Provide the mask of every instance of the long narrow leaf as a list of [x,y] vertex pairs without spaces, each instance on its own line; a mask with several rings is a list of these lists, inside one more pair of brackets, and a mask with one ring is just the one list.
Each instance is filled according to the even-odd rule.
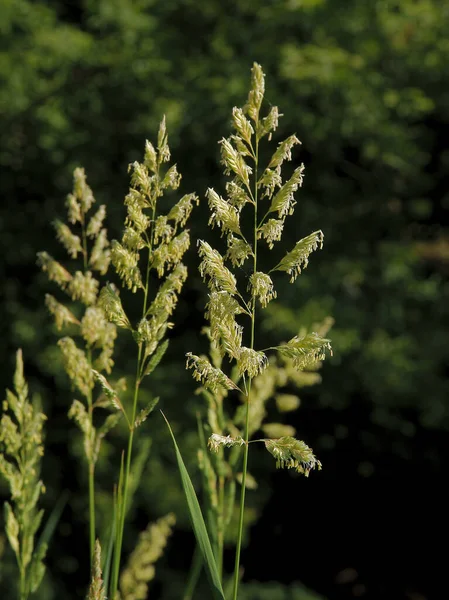
[[197,542],[203,558],[205,568],[208,575],[214,598],[218,600],[226,600],[223,591],[217,566],[199,503],[194,488],[178,447],[173,433],[169,423],[164,414],[162,413],[170,432],[175,449],[176,456],[183,486],[189,510],[189,513]]
[[36,546],[36,551],[38,551],[40,546],[45,544],[49,545],[52,537],[69,497],[69,493],[66,489],[61,495],[57,501],[50,514],[43,529]]

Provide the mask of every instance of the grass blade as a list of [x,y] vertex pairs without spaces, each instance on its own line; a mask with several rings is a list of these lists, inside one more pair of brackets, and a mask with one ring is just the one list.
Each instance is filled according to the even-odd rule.
[[204,564],[211,586],[214,598],[218,600],[225,600],[225,599],[217,566],[201,510],[194,488],[178,447],[173,433],[169,423],[164,414],[162,413],[170,432],[174,446],[179,469],[191,520],[197,542],[203,558]]
[[50,514],[43,529],[36,546],[36,553],[40,547],[45,544],[49,545],[52,536],[61,517],[61,516],[69,497],[69,491],[64,491],[57,501]]

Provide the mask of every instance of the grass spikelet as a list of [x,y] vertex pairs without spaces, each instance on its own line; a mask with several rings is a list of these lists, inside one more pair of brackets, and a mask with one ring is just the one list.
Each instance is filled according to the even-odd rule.
[[155,572],[155,564],[162,554],[175,522],[175,518],[173,514],[169,514],[161,518],[155,523],[149,524],[146,530],[139,535],[139,539],[136,547],[130,557],[127,565],[120,578],[120,592],[122,600],[145,600],[148,595],[148,584],[154,578]]
[[20,600],[27,600],[30,594],[38,589],[45,571],[44,561],[47,545],[42,545],[36,550],[35,537],[42,521],[43,511],[38,509],[38,502],[44,490],[43,482],[39,478],[42,457],[44,452],[43,439],[43,426],[46,416],[36,408],[28,398],[28,387],[24,377],[22,353],[19,349],[16,355],[16,366],[14,378],[14,392],[7,390],[6,399],[3,403],[3,412],[0,422],[0,446],[3,450],[0,454],[0,473],[8,483],[11,495],[11,503],[5,502],[5,515],[6,535],[15,555],[19,571],[18,590]]
[[311,253],[319,248],[322,249],[324,237],[322,230],[319,230],[298,241],[292,251],[288,252],[284,257],[272,271],[277,270],[285,271],[292,276],[291,277],[290,281],[294,282],[296,278],[301,272],[302,269],[308,267],[308,260]]
[[294,469],[298,473],[303,474],[307,477],[312,469],[321,470],[322,466],[319,460],[317,460],[311,449],[302,441],[297,440],[290,436],[286,436],[276,439],[271,439],[265,440],[265,445],[268,451],[273,455],[276,460],[276,464],[277,468],[283,468]]

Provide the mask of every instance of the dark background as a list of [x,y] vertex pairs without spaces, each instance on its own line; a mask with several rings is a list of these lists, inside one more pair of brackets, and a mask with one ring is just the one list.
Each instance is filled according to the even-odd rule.
[[[1,389],[11,385],[15,349],[23,348],[30,387],[39,393],[49,417],[43,478],[48,486],[44,504],[49,509],[65,489],[71,492],[48,559],[49,572],[42,598],[82,597],[87,582],[85,488],[78,431],[66,417],[72,396],[55,347],[56,337],[43,303],[49,284],[36,266],[36,252],[45,249],[63,260],[50,222],[63,215],[74,167],[82,165],[98,201],[108,206],[110,238],[119,237],[124,217],[123,197],[128,187],[127,163],[141,159],[145,138],[154,139],[161,116],[166,115],[172,154],[183,176],[182,193],[196,191],[203,201],[191,222],[191,237],[212,239],[204,194],[208,186],[224,190],[217,141],[229,134],[231,108],[245,104],[252,62],[260,62],[266,74],[266,106],[278,105],[282,114],[277,140],[295,132],[302,143],[291,168],[304,161],[306,177],[285,243],[286,247],[318,228],[325,232],[324,250],[312,256],[309,268],[293,286],[278,284],[280,310],[268,311],[260,326],[260,335],[277,340],[330,315],[336,321],[330,333],[335,354],[321,368],[322,383],[301,391],[301,408],[287,419],[318,455],[324,468],[307,480],[274,470],[255,452],[253,470],[262,485],[248,500],[260,511],[243,554],[244,581],[279,582],[272,598],[294,598],[284,586],[300,582],[328,599],[439,599],[447,596],[445,543],[448,533],[446,480],[449,414],[448,378],[449,260],[448,215],[449,4],[435,0],[253,0],[200,2],[192,0],[97,0],[47,1],[5,0],[0,7],[0,215]],[[181,358],[189,350],[199,353],[205,289],[197,273],[198,260],[193,245],[187,258],[191,274],[177,311],[170,350],[153,383],[194,467],[195,415],[199,402]],[[161,423],[155,423],[150,458],[128,532],[127,551],[146,522],[174,509],[178,514],[178,527],[161,564],[151,597],[161,597],[167,581],[183,580],[193,546],[171,449]],[[107,494],[113,482],[112,459],[99,472],[99,487]],[[131,362],[126,341],[119,346],[122,370]],[[4,567],[0,587],[8,592],[9,569]]]

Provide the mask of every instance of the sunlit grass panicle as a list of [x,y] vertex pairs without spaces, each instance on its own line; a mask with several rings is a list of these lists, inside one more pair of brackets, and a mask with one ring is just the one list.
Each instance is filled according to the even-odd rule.
[[[223,256],[206,241],[199,240],[200,273],[210,289],[205,315],[209,322],[208,330],[214,354],[213,365],[204,357],[187,354],[187,367],[193,369],[193,377],[203,385],[202,392],[208,403],[208,420],[213,432],[208,445],[219,453],[209,462],[201,458],[203,479],[207,498],[214,503],[214,510],[209,511],[209,523],[220,570],[223,566],[224,524],[228,517],[224,517],[224,504],[231,506],[226,515],[231,515],[235,497],[235,483],[240,482],[240,501],[232,600],[237,600],[245,508],[245,490],[251,488],[253,479],[248,472],[248,451],[251,436],[261,428],[274,439],[264,440],[268,449],[276,458],[278,464],[308,475],[310,469],[322,467],[305,443],[294,439],[294,428],[281,422],[263,423],[267,413],[266,403],[293,380],[289,369],[302,369],[318,363],[330,347],[330,341],[316,334],[294,338],[282,346],[267,348],[278,352],[281,358],[271,357],[271,364],[264,350],[257,350],[257,335],[256,320],[260,306],[264,309],[277,295],[270,273],[278,270],[289,272],[292,283],[307,265],[310,253],[322,245],[323,233],[317,231],[298,242],[274,268],[265,273],[261,266],[262,253],[257,250],[259,241],[265,242],[270,249],[281,240],[287,218],[293,214],[296,203],[295,195],[303,181],[304,165],[297,166],[289,177],[282,179],[284,162],[292,160],[292,148],[300,142],[294,134],[278,144],[265,169],[260,163],[261,140],[271,141],[272,133],[277,129],[280,115],[278,107],[272,107],[265,116],[260,115],[265,89],[265,77],[260,65],[254,63],[251,73],[251,88],[244,109],[234,108],[232,114],[233,132],[229,138],[221,140],[221,161],[228,176],[225,198],[210,187],[207,192],[210,213],[209,226],[217,226],[226,237],[226,251]],[[231,419],[227,416],[222,403],[228,392],[236,388],[237,382],[243,388],[241,404]],[[280,394],[278,404],[286,412],[299,405],[299,398],[283,398]],[[229,378],[222,369],[222,359],[227,355],[232,365]],[[223,450],[227,446],[231,446],[229,462],[225,462]],[[244,278],[246,290],[240,288]],[[242,324],[249,318],[248,328]],[[214,494],[209,490],[213,481]],[[208,472],[213,465],[215,473]]]
[[41,544],[39,548],[35,549],[35,537],[43,517],[43,510],[38,510],[37,506],[44,487],[43,483],[39,478],[42,457],[44,452],[43,439],[43,424],[46,418],[28,399],[28,387],[24,377],[22,354],[19,349],[16,356],[16,366],[14,378],[14,393],[8,390],[6,399],[3,403],[3,412],[0,422],[0,473],[7,480],[11,493],[12,506],[5,501],[6,535],[16,557],[19,570],[19,591],[21,600],[26,600],[31,592],[35,592],[41,583],[45,569],[43,562],[46,552],[47,544]]
[[[167,332],[174,324],[169,320],[175,309],[181,290],[187,276],[187,270],[181,261],[190,244],[189,232],[184,228],[195,204],[198,200],[196,194],[186,194],[166,212],[162,213],[160,199],[170,190],[175,190],[180,186],[181,177],[175,165],[166,165],[170,159],[166,123],[163,117],[159,127],[156,146],[146,141],[143,162],[136,161],[130,165],[130,188],[125,200],[126,211],[125,226],[121,241],[114,240],[111,245],[111,257],[112,263],[123,285],[141,298],[141,313],[134,323],[128,318],[116,291],[109,285],[100,292],[100,304],[111,321],[124,328],[131,329],[133,338],[136,343],[136,374],[131,406],[123,404],[121,409],[125,416],[129,427],[127,449],[123,456],[123,467],[121,473],[122,498],[118,504],[110,587],[109,592],[113,599],[118,592],[123,536],[128,506],[132,495],[132,476],[131,469],[135,429],[144,422],[153,409],[158,399],[151,399],[143,409],[139,406],[141,385],[144,378],[151,375],[165,354],[168,345]],[[141,581],[138,571],[128,572],[138,591],[134,590],[123,578],[121,585],[123,598],[146,597],[145,577]],[[112,395],[109,400],[118,402],[118,397]]]

